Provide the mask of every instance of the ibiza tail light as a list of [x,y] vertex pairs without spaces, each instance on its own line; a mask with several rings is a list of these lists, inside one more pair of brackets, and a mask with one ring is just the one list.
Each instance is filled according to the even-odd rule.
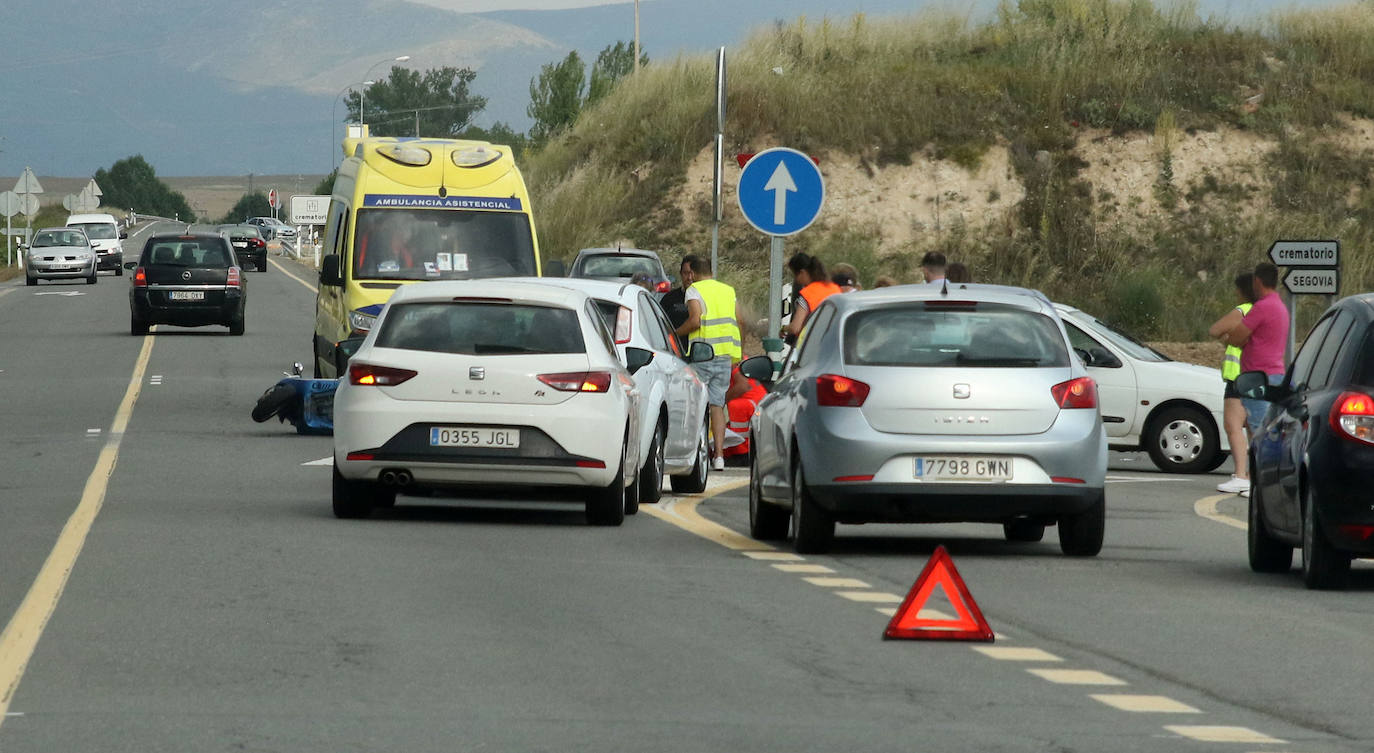
[[1369,444],[1374,444],[1374,397],[1360,392],[1348,391],[1341,393],[1333,405],[1330,416],[1330,424],[1336,435],[1344,438]]
[[1095,381],[1089,377],[1082,377],[1054,385],[1051,389],[1052,395],[1061,409],[1093,409],[1097,407],[1097,391]]
[[870,386],[864,382],[833,374],[824,374],[816,378],[817,401],[820,406],[841,407],[862,407],[870,391]]

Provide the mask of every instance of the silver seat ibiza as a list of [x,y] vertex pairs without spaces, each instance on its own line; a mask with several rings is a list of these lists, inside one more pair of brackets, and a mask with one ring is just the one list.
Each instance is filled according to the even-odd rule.
[[[953,286],[918,285],[831,296],[812,314],[798,344],[751,421],[750,534],[760,540],[792,538],[798,552],[824,552],[832,543],[836,522],[981,522],[1001,524],[1008,541],[1040,541],[1047,525],[1057,525],[1062,552],[1075,556],[1095,556],[1101,549],[1104,532],[1107,449],[1094,383],[1073,351],[1054,306],[1037,290],[969,284]],[[766,356],[744,362],[744,374],[767,381],[773,371]]]

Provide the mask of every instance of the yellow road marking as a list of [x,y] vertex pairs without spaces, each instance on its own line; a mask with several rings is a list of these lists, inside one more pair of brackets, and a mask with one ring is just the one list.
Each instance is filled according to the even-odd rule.
[[1187,725],[1166,725],[1165,729],[1192,740],[1204,742],[1273,744],[1284,744],[1284,740],[1274,738],[1244,727],[1199,725],[1195,726]]
[[85,485],[80,501],[59,535],[55,544],[26,595],[0,636],[0,725],[2,725],[26,667],[49,620],[55,610],[97,515],[102,507],[110,478],[115,468],[123,435],[130,419],[150,357],[154,338],[145,336],[129,385],[115,415],[109,436]]
[[1090,694],[1091,698],[1119,710],[1140,713],[1187,713],[1191,714],[1202,713],[1199,709],[1164,696],[1152,695]]
[[805,577],[802,579],[813,585],[828,588],[839,588],[868,589],[873,586],[859,579],[842,577]]
[[[886,616],[891,617],[895,616],[897,611],[897,607],[876,607],[875,611]],[[920,615],[918,612],[918,618]]]
[[795,562],[803,560],[805,558],[793,553],[768,550],[766,551],[748,551],[742,552],[745,556],[755,560],[766,561],[788,561]]
[[771,547],[704,518],[697,512],[696,507],[703,501],[748,485],[748,479],[741,479],[736,481],[723,483],[699,497],[669,501],[660,505],[647,505],[640,507],[644,512],[730,549],[752,555],[774,550]]
[[1027,671],[1050,682],[1058,684],[1087,685],[1127,685],[1124,681],[1101,672],[1092,670],[1036,669],[1027,669]]
[[1026,647],[991,647],[977,646],[973,649],[991,658],[1007,661],[1044,662],[1060,662],[1064,659],[1041,649]]
[[288,271],[281,263],[269,257],[268,262],[276,267],[281,273],[303,285],[308,289],[318,294],[318,288],[305,280]]
[[1248,530],[1248,522],[1236,519],[1219,512],[1218,507],[1221,502],[1236,497],[1232,494],[1218,494],[1201,499],[1195,502],[1194,507],[1195,513],[1201,517],[1242,530]]
[[858,602],[867,603],[894,603],[899,604],[903,601],[903,597],[895,594],[881,592],[865,591],[837,591],[835,593],[843,598]]
[[823,565],[804,563],[778,563],[771,566],[783,572],[794,573],[834,573],[834,570]]

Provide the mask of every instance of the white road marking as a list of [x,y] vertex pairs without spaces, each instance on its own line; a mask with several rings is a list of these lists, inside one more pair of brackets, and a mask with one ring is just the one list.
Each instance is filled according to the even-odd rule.
[[4,715],[7,717],[19,717],[24,716],[24,712],[8,712]]
[[870,584],[858,579],[841,577],[806,577],[802,579],[813,585],[828,588],[843,588],[864,589],[871,588]]
[[837,591],[836,594],[846,599],[858,602],[867,603],[894,603],[899,604],[903,601],[903,597],[895,594],[881,592],[865,591]]
[[1050,682],[1058,684],[1085,685],[1101,685],[1108,686],[1127,685],[1125,681],[1119,679],[1098,671],[1092,670],[1040,669],[1031,668],[1026,671]]
[[87,436],[94,436],[99,435],[103,430],[99,428],[91,428],[86,430]]
[[1119,710],[1140,713],[1186,713],[1191,714],[1202,713],[1199,709],[1164,696],[1152,695],[1097,694],[1090,694],[1091,698]]
[[1278,744],[1284,744],[1284,740],[1274,738],[1244,727],[1197,725],[1166,725],[1164,729],[1189,739],[1204,742]]
[[1217,510],[1220,502],[1234,498],[1235,494],[1219,494],[1197,500],[1194,505],[1195,512],[1198,516],[1242,530],[1248,530],[1248,522],[1244,521],[1222,514]]
[[778,563],[770,566],[783,572],[794,573],[834,573],[834,570],[823,565],[800,563]]
[[1180,478],[1166,477],[1161,475],[1143,476],[1115,476],[1109,475],[1105,477],[1106,483],[1128,483],[1151,482],[1187,482],[1193,480],[1188,478]]
[[897,611],[897,607],[878,607],[874,610],[886,616],[891,617],[895,616]]
[[316,466],[333,467],[333,455],[318,460],[310,461],[301,464],[301,466]]
[[990,658],[1006,661],[1033,662],[1062,662],[1062,658],[1038,648],[1028,647],[997,647],[975,646],[974,650]]
[[52,295],[69,297],[86,295],[84,292],[76,291],[45,291],[43,292],[35,292],[34,296],[48,296]]
[[742,551],[743,555],[752,559],[768,561],[801,561],[805,558],[793,553],[774,551]]

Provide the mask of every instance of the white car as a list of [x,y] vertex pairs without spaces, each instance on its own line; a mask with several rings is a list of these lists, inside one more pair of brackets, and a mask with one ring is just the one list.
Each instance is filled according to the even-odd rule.
[[1219,369],[1174,361],[1117,329],[1080,310],[1061,304],[1055,304],[1064,322],[1071,343],[1098,386],[1099,402],[1110,449],[1126,451],[1145,450],[1159,470],[1172,473],[1201,473],[1211,471],[1224,462],[1230,453],[1223,426],[1223,382]]
[[541,278],[547,284],[583,291],[592,297],[611,330],[620,355],[641,391],[639,450],[644,463],[639,471],[639,501],[649,503],[659,501],[664,474],[668,474],[674,492],[695,493],[704,492],[709,471],[709,424],[706,387],[689,363],[709,360],[715,355],[707,343],[694,344],[688,353],[682,352],[667,318],[650,292],[635,284],[573,278]]
[[267,239],[283,238],[292,239],[296,237],[296,232],[295,228],[274,217],[255,217],[247,219],[244,224],[256,225]]
[[535,282],[474,280],[412,284],[398,288],[349,362],[335,396],[333,510],[341,518],[367,517],[373,507],[393,504],[398,492],[460,491],[465,487],[519,486],[540,488],[552,498],[570,492],[585,499],[588,523],[619,526],[627,512],[638,511],[634,478],[639,467],[638,410],[639,394],[596,307],[585,293]]

